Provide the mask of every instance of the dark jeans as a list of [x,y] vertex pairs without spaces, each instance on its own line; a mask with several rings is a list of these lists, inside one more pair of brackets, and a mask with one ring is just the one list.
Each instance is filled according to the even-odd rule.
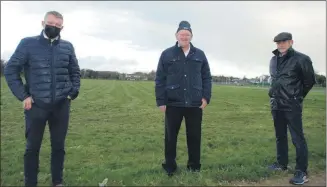
[[166,110],[165,129],[165,158],[167,167],[174,167],[176,164],[176,149],[178,133],[182,123],[183,117],[185,117],[186,131],[187,138],[188,156],[188,162],[187,164],[190,169],[197,169],[199,170],[201,166],[200,161],[201,130],[202,116],[203,112],[201,108],[195,107],[190,108],[182,107],[175,107],[167,106]]
[[70,105],[70,100],[66,99],[49,109],[40,108],[37,104],[33,104],[31,110],[25,110],[25,117],[26,129],[25,133],[26,141],[26,148],[24,156],[24,164],[25,186],[36,186],[38,181],[37,182],[37,177],[39,170],[39,154],[44,132],[47,121],[49,123],[49,127],[51,142],[51,166],[52,182],[54,185],[62,183],[64,159],[65,151],[64,147],[65,143],[65,139],[67,132],[68,128]]
[[287,129],[288,126],[290,132],[293,144],[296,149],[296,170],[300,170],[307,173],[308,161],[308,150],[306,140],[303,133],[302,115],[302,111],[298,110],[288,111],[283,111],[273,110],[272,113],[274,123],[276,139],[277,153],[277,160],[281,165],[288,166],[288,150]]

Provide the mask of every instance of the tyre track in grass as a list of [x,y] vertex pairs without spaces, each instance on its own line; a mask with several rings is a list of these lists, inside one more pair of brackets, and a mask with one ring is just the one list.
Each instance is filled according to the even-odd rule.
[[[114,81],[96,80],[99,83],[97,84],[90,83],[92,82],[88,80],[85,84],[83,90],[81,90],[81,96],[82,96],[89,100],[90,99],[97,99],[109,94],[115,88],[116,84],[116,82]],[[107,90],[107,89],[109,90],[104,93],[106,94],[103,94],[104,91]],[[100,93],[102,94],[93,94],[95,93]]]
[[[136,113],[130,109],[135,108],[142,106],[143,101],[141,100],[142,96],[135,94],[137,89],[133,86],[132,86],[130,82],[124,81],[107,81],[110,83],[103,83],[107,85],[101,86],[104,89],[109,86],[107,84],[111,84],[110,91],[106,91],[107,93],[100,97],[102,98],[107,97],[102,100],[97,95],[91,98],[87,98],[88,105],[87,107],[91,110],[87,113],[93,113],[95,109],[97,111],[97,115],[89,116],[88,118],[78,119],[75,120],[75,123],[81,123],[81,124],[85,123],[85,120],[91,123],[97,123],[101,122],[109,123],[127,117],[132,117],[136,115]],[[149,114],[149,110],[137,110],[137,112],[137,116],[141,115],[145,115]],[[86,93],[90,95],[95,95],[95,92],[99,90],[93,89],[92,93]],[[103,92],[103,90],[100,91]]]
[[142,100],[142,104],[140,106],[137,113],[139,114],[140,113],[144,115],[145,117],[140,121],[140,119],[134,119],[137,121],[143,122],[143,119],[147,121],[149,124],[148,128],[156,128],[159,122],[160,125],[162,122],[162,112],[161,112],[157,109],[156,104],[154,89],[153,85],[148,84],[148,82],[139,82],[136,84],[132,84],[132,85],[137,93],[138,97]]
[[[158,111],[156,110],[155,105],[155,100],[151,99],[151,95],[150,91],[148,91],[147,87],[144,87],[144,82],[134,82],[130,81],[132,82],[128,82],[128,88],[131,93],[134,97],[138,98],[137,105],[136,105],[132,108],[130,108],[128,114],[124,116],[121,116],[123,114],[118,114],[122,117],[128,117],[129,119],[132,123],[128,123],[124,124],[126,126],[124,127],[133,128],[141,124],[147,123],[147,125],[145,126],[152,127],[157,127],[157,123],[163,118],[159,116],[163,115]],[[139,117],[142,116],[144,117]]]
[[98,88],[99,86],[98,84],[94,84],[95,80],[98,83],[100,83],[104,80],[97,80],[83,79],[81,82],[81,88],[80,86],[81,90],[80,88],[81,91],[79,92],[84,93],[88,93],[93,91],[93,90]]
[[[115,87],[116,86],[115,82],[108,82],[100,80],[96,80],[99,81],[97,84],[91,84],[91,82],[90,81],[86,81],[84,85],[85,90],[81,90],[80,94],[76,101],[72,101],[72,112],[77,113],[93,112],[93,110],[98,108],[100,103],[101,103],[103,98],[107,96],[110,96],[110,94]],[[103,91],[106,90],[105,92]]]
[[155,86],[154,84],[150,84],[150,82],[138,82],[138,83],[137,85],[142,88],[143,92],[146,92],[147,95],[152,95],[150,96],[155,97],[154,93],[155,94],[154,90],[155,92]]
[[88,81],[84,85],[87,91],[81,94],[81,98],[76,101],[72,101],[71,116],[71,126],[69,126],[69,129],[74,128],[78,132],[83,132],[84,128],[88,128],[94,126],[100,121],[104,120],[108,117],[108,113],[112,113],[109,111],[116,109],[107,103],[109,103],[108,99],[113,100],[115,99],[110,99],[114,89],[117,87],[117,83],[113,81],[100,80],[96,80],[98,84],[94,84],[94,82]]
[[136,83],[137,82],[128,81],[124,81],[122,85],[122,91],[124,94],[123,99],[124,97],[125,103],[124,101],[123,111],[122,111],[115,113],[115,117],[116,121],[120,119],[128,119],[128,122],[124,122],[124,128],[130,129],[131,128],[135,128],[142,120],[143,119],[139,117],[141,116],[148,115],[143,113],[147,112],[144,109],[142,97],[138,94],[138,90],[132,85]]
[[155,101],[155,97],[153,91],[150,91],[147,86],[146,88],[145,85],[140,83],[135,83],[137,84],[131,84],[131,87],[136,91],[134,92],[142,102],[143,107],[145,105],[150,106],[154,105],[152,104],[154,103],[149,101]]
[[135,94],[137,89],[135,89],[135,87],[131,84],[134,84],[134,82],[130,82],[126,81],[121,84],[123,89],[124,95],[128,97],[125,100],[125,104],[127,104],[123,106],[126,108],[132,108],[136,107],[136,108],[142,105],[142,100]]
[[[99,93],[97,92],[102,91],[101,88],[103,83],[102,80],[88,80],[86,79],[81,82],[80,92],[78,98],[76,98],[80,101],[90,101],[90,99],[93,99],[88,97],[93,96],[95,95],[92,93]],[[97,83],[98,84],[91,83],[91,81],[96,81]]]

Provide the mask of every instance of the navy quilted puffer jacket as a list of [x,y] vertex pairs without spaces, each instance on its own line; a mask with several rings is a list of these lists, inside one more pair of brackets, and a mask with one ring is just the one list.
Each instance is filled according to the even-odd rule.
[[[30,96],[33,98],[35,104],[50,106],[70,96],[74,100],[78,95],[80,87],[80,69],[75,54],[73,45],[70,42],[60,39],[51,42],[43,36],[43,30],[40,35],[32,37],[27,37],[22,39],[4,69],[4,74],[9,87],[13,94],[21,101]],[[24,85],[20,76],[23,69],[24,73],[26,84]]]

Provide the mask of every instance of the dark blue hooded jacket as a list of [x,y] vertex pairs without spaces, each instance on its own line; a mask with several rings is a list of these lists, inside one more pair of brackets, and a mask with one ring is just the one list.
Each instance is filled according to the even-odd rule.
[[[12,93],[21,101],[30,96],[33,98],[34,103],[41,105],[48,106],[55,104],[69,96],[74,100],[78,95],[80,87],[80,69],[75,54],[73,45],[69,42],[61,39],[60,37],[52,42],[49,39],[45,38],[42,31],[40,35],[32,37],[27,37],[22,39],[6,65],[4,71],[5,78]],[[26,82],[27,83],[23,84],[20,74],[23,70]]]
[[206,98],[208,105],[211,99],[212,79],[210,69],[206,56],[203,51],[191,45],[189,53],[186,58],[184,53],[180,47],[178,47],[178,43],[176,42],[175,46],[169,48],[163,51],[160,57],[156,72],[155,85],[155,93],[157,106],[168,105],[166,106],[189,107],[199,107],[202,103],[202,98]]

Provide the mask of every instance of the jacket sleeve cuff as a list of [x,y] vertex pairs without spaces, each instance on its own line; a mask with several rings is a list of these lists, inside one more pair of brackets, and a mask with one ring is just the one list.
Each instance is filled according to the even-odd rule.
[[70,99],[73,100],[77,98],[79,94],[79,91],[73,88],[71,92],[69,94]]
[[161,106],[165,105],[165,104],[164,100],[156,100],[157,105],[158,107]]
[[207,104],[211,103],[210,102],[210,98],[206,97],[203,98],[207,101]]
[[22,102],[27,98],[31,96],[30,95],[26,93],[23,93],[21,97],[17,97],[18,100]]

